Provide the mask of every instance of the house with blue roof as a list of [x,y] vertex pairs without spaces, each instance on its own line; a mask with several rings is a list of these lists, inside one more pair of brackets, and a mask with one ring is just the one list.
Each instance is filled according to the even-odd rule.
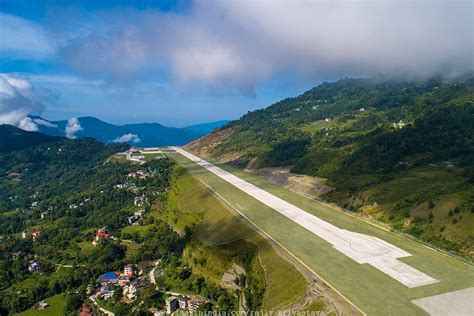
[[106,273],[101,275],[98,280],[98,283],[112,283],[114,284],[118,282],[120,274],[117,272],[108,272]]

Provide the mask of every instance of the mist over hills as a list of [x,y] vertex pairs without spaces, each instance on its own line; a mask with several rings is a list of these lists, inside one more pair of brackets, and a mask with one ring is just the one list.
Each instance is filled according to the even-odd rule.
[[30,118],[37,127],[38,132],[53,136],[64,136],[72,138],[92,137],[99,141],[106,143],[126,143],[133,145],[147,147],[173,145],[183,145],[204,135],[210,132],[214,129],[224,125],[229,121],[222,121],[193,125],[182,128],[169,127],[156,123],[141,123],[121,125],[116,125],[106,122],[94,117],[85,117],[73,118],[68,120],[50,121],[38,116],[30,116]]

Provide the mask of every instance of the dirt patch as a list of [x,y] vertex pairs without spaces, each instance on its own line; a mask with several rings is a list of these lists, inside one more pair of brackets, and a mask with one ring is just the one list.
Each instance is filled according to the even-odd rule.
[[246,169],[246,171],[263,177],[276,184],[284,187],[295,192],[303,194],[311,197],[316,198],[333,190],[334,189],[326,184],[327,179],[316,177],[314,177],[292,173],[286,168],[263,168],[258,170]]
[[241,289],[241,287],[238,283],[239,276],[246,275],[245,269],[240,266],[234,263],[233,264],[223,275],[221,281],[221,286],[224,288],[230,289],[235,291]]
[[[216,147],[223,143],[226,140],[234,134],[236,128],[230,127],[232,128],[219,129],[203,137],[191,142],[184,146],[185,149],[192,152],[197,155],[203,158],[208,158],[212,157],[212,154]],[[228,161],[220,161],[225,162],[231,161],[242,156],[237,153],[232,153],[228,155],[230,156],[223,158]],[[222,158],[221,156],[217,158]]]

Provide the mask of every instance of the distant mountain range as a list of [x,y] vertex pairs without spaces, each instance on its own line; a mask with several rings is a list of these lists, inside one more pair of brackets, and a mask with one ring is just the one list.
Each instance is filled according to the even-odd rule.
[[167,127],[157,123],[144,123],[120,125],[116,125],[108,123],[94,117],[82,117],[75,119],[56,121],[50,121],[38,116],[30,116],[30,119],[36,124],[39,132],[49,135],[76,138],[91,137],[102,142],[107,143],[120,142],[138,146],[147,147],[173,145],[182,145],[203,136],[224,125],[229,121],[220,121],[189,126],[183,128]]

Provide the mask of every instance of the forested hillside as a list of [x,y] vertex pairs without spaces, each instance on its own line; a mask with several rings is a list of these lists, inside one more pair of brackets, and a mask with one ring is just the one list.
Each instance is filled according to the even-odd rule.
[[[91,138],[79,139],[52,138],[38,133],[28,133],[13,127],[0,130],[0,137],[7,137],[10,143],[23,142],[21,149],[0,153],[0,315],[12,315],[21,312],[38,314],[34,306],[43,299],[52,305],[43,311],[46,315],[78,315],[83,302],[89,304],[96,315],[98,305],[118,315],[147,315],[149,308],[162,309],[167,298],[171,296],[167,291],[181,291],[194,299],[198,297],[197,308],[209,311],[229,311],[238,309],[240,293],[221,286],[219,281],[206,279],[203,274],[193,269],[188,260],[183,258],[185,249],[190,249],[195,231],[190,225],[179,230],[171,226],[177,223],[166,217],[168,208],[175,212],[168,200],[174,163],[160,155],[148,154],[146,162],[134,164],[124,160],[118,161],[111,158],[113,154],[128,148],[126,144],[103,144]],[[246,295],[248,306],[261,306],[266,286],[266,281],[255,254],[255,245],[240,249],[239,254],[250,267],[261,274],[249,279]],[[286,296],[287,304],[303,295],[306,282],[298,279],[298,293]],[[120,276],[120,285],[100,280],[103,275]],[[214,253],[214,261],[231,265],[224,253]],[[291,270],[293,279],[302,278],[296,270]],[[193,196],[180,198],[181,203],[187,203]],[[125,273],[125,265],[132,267],[135,272]],[[130,292],[132,284],[136,291]],[[254,256],[251,262],[248,256]]]
[[422,82],[379,81],[368,79],[345,79],[332,83],[324,83],[295,98],[289,98],[274,104],[268,108],[252,112],[199,140],[189,144],[188,148],[203,156],[253,169],[268,167],[289,167],[292,172],[328,178],[328,184],[336,189],[321,198],[336,203],[348,210],[386,222],[395,228],[404,231],[438,246],[472,256],[474,236],[470,228],[474,221],[474,75],[470,74],[454,79],[435,78]]
[[[156,229],[148,235],[150,241],[159,237],[160,241],[146,246],[139,252],[141,245],[121,242],[119,238],[92,246],[91,241],[98,228],[106,227],[109,234],[120,236],[120,229],[129,225],[127,218],[137,209],[133,201],[137,194],[142,194],[151,205],[158,198],[157,194],[164,192],[168,186],[168,174],[172,163],[168,160],[155,160],[141,166],[105,163],[111,154],[124,150],[129,146],[121,144],[107,145],[91,139],[73,140],[51,137],[37,133],[27,133],[13,127],[2,130],[1,136],[9,135],[9,144],[21,140],[26,145],[21,149],[0,154],[0,315],[12,314],[27,309],[40,300],[58,294],[65,307],[61,314],[77,315],[82,303],[86,300],[86,287],[97,280],[98,275],[112,269],[118,269],[131,260],[141,260],[147,250],[153,254],[151,259],[170,253],[179,252],[181,239],[170,231],[169,226],[163,223],[156,223]],[[135,180],[136,184],[131,185],[133,191],[120,189],[115,185],[124,181],[128,173],[139,168],[151,168],[156,175],[145,180]],[[119,315],[129,313],[130,306],[120,306]],[[157,236],[166,236],[166,240]],[[49,142],[36,141],[44,139]]]
[[22,149],[31,146],[55,141],[60,140],[60,137],[55,137],[36,132],[29,132],[22,130],[10,125],[0,125],[0,153],[16,150]]

